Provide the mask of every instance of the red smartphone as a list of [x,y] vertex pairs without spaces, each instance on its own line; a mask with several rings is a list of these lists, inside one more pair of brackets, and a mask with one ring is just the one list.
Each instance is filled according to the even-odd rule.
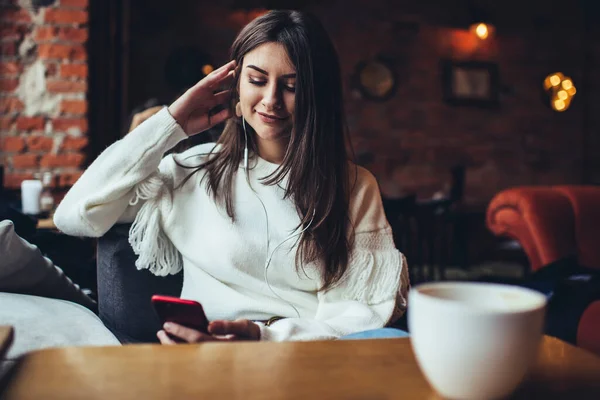
[[153,295],[151,299],[155,311],[163,324],[166,322],[173,322],[199,331],[204,333],[208,333],[208,320],[201,304],[195,301],[182,299],[175,297],[160,295]]

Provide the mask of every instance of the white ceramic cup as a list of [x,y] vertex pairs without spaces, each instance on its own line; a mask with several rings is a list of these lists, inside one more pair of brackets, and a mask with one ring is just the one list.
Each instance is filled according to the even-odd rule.
[[412,347],[420,368],[431,385],[443,397],[457,399],[491,399],[502,398],[512,393],[523,379],[536,357],[542,335],[546,304],[545,296],[532,290],[506,285],[469,282],[440,282],[420,285],[412,288],[409,294],[408,321]]

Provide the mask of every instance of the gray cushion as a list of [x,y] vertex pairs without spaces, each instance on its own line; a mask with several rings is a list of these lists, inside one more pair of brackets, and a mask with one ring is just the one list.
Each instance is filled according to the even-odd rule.
[[0,222],[0,291],[35,295],[67,300],[77,303],[93,310],[97,307],[95,302],[80,290],[79,286],[75,284],[49,259],[43,256],[38,248],[20,237],[15,233],[12,221],[5,220]]
[[86,308],[72,302],[35,296],[10,293],[0,293],[0,320],[3,325],[10,325],[14,327],[14,340],[3,361],[10,361],[23,354],[30,351],[53,347],[72,346],[97,346],[120,345],[118,339],[107,329],[96,315]]

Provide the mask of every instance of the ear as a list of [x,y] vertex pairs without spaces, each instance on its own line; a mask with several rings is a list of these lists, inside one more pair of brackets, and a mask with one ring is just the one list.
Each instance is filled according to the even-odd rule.
[[238,101],[235,107],[235,113],[237,117],[242,117],[242,114],[241,103]]

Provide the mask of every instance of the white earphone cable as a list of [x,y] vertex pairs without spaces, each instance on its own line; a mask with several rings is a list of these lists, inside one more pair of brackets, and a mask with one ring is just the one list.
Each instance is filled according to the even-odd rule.
[[[276,250],[280,247],[286,242],[300,235],[306,231],[311,225],[314,219],[314,212],[313,216],[308,225],[299,232],[291,235],[286,238],[276,246],[268,257],[264,267],[264,276],[265,282],[270,290],[275,296],[284,301],[293,308],[299,318],[300,318],[300,314],[296,307],[291,303],[283,298],[278,294],[274,290],[271,286],[268,280],[268,269],[270,265],[273,256]],[[263,208],[265,211],[265,215],[268,217],[266,213],[266,209],[263,204]],[[260,202],[262,202],[259,197]]]
[[244,168],[247,174],[248,168],[248,142],[247,133],[246,129],[245,120],[242,115],[242,121],[245,138],[244,158]]
[[304,233],[313,223],[315,216],[315,210],[313,210],[313,215],[307,226],[303,228],[300,232],[291,234],[283,240],[269,253],[270,243],[269,220],[267,210],[262,200],[258,195],[258,194],[252,186],[249,176],[248,165],[248,145],[246,125],[244,117],[242,115],[242,123],[245,137],[244,160],[244,167],[246,174],[247,183],[256,197],[259,201],[264,211],[266,222],[266,235],[267,239],[266,248],[266,252],[267,258],[264,267],[264,279],[267,286],[273,295],[285,302],[292,308],[300,319],[300,314],[297,308],[290,302],[286,300],[278,294],[275,291],[270,284],[268,278],[268,269],[275,251],[285,243],[290,240]]

